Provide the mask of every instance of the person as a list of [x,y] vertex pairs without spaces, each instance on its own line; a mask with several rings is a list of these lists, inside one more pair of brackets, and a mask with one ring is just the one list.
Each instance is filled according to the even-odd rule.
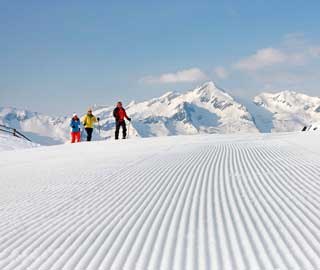
[[92,109],[90,108],[89,107],[88,111],[83,120],[83,124],[85,128],[87,135],[87,141],[91,141],[92,137],[93,130],[94,126],[94,122],[95,123],[101,119],[98,117],[96,118],[92,113]]
[[119,101],[117,104],[116,108],[114,109],[113,114],[114,117],[116,122],[115,139],[118,140],[119,136],[120,127],[122,127],[123,140],[124,139],[126,139],[127,134],[127,130],[125,121],[125,117],[128,121],[131,121],[131,118],[127,116],[125,109],[122,106],[122,102]]
[[70,122],[71,132],[71,143],[80,142],[80,134],[81,122],[77,115],[77,114],[74,113],[72,118]]

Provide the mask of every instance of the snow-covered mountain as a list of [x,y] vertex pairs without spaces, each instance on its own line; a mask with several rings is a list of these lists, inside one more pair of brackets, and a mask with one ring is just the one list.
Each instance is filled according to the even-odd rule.
[[9,107],[4,108],[0,108],[0,124],[15,128],[21,131],[28,137],[33,141],[41,144],[48,145],[59,144],[65,142],[69,137],[69,133],[68,122],[66,117],[53,117],[38,113]]
[[[270,93],[263,93],[255,97],[253,102],[235,98],[216,86],[213,82],[208,82],[200,87],[183,93],[169,92],[160,97],[137,103],[133,101],[126,106],[127,113],[133,120],[129,128],[129,137],[145,137],[179,135],[188,135],[208,133],[243,133],[300,131],[305,126],[313,125],[320,121],[320,97],[312,97],[294,92],[286,91],[274,94]],[[64,143],[69,141],[70,134],[69,123],[71,117],[54,117],[15,108],[0,108],[0,123],[16,128],[22,131],[35,142],[46,145]],[[94,106],[94,114],[100,118],[100,129],[94,129],[94,140],[114,137],[115,122],[112,113],[115,106]]]
[[[127,106],[127,112],[133,120],[131,130],[132,136],[146,137],[159,136],[182,135],[189,135],[205,133],[219,133],[252,132],[258,132],[256,127],[250,114],[244,106],[237,102],[228,94],[224,91],[218,88],[211,81],[200,87],[185,93],[169,92],[158,98],[155,98],[148,101],[138,103],[132,102]],[[114,120],[112,115],[113,107],[107,107],[105,108],[96,108],[95,114],[102,119],[102,131],[105,137],[113,136]]]
[[301,131],[304,126],[309,126],[318,122],[320,122],[320,97],[310,97],[310,96],[292,91],[283,91],[276,93],[262,93],[254,98],[254,102],[258,108],[255,118],[257,126],[263,126],[273,132]]

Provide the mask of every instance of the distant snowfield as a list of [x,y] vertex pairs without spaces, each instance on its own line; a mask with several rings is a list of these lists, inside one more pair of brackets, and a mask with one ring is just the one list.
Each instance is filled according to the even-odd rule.
[[305,133],[234,135],[205,135],[166,137],[118,141],[106,141],[45,147],[0,153],[0,269],[139,269],[228,269],[319,269],[320,263],[320,132]]
[[21,149],[30,148],[38,146],[37,144],[33,143],[30,142],[20,138],[15,137],[12,135],[8,135],[4,133],[0,133],[0,153],[1,151],[14,150]]

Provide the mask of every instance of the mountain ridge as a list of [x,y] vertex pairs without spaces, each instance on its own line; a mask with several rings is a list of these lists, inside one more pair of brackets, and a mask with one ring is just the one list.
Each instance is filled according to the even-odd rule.
[[[182,93],[169,90],[160,97],[140,102],[132,101],[126,107],[127,112],[133,119],[130,129],[130,137],[137,137],[168,136],[175,135],[189,135],[207,133],[255,133],[299,131],[304,127],[320,122],[320,97],[312,97],[293,91],[286,90],[275,93],[268,93],[264,92],[254,97],[252,101],[234,97],[224,90],[220,88],[213,82],[208,82],[200,86]],[[16,128],[25,132],[37,143],[48,145],[69,142],[69,126],[70,117],[56,117],[26,110],[17,109],[12,107],[0,107],[0,123]],[[103,106],[93,105],[95,115],[100,117],[100,130],[95,129],[94,136],[96,140],[113,137],[114,129],[113,106]]]

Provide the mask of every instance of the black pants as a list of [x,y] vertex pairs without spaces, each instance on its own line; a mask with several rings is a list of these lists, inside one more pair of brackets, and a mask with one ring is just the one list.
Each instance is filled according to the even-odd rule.
[[87,141],[91,141],[92,137],[93,128],[85,128],[87,135]]
[[117,121],[116,124],[115,137],[116,141],[119,137],[119,133],[120,127],[122,127],[123,137],[123,139],[125,139],[127,134],[127,130],[125,121]]

